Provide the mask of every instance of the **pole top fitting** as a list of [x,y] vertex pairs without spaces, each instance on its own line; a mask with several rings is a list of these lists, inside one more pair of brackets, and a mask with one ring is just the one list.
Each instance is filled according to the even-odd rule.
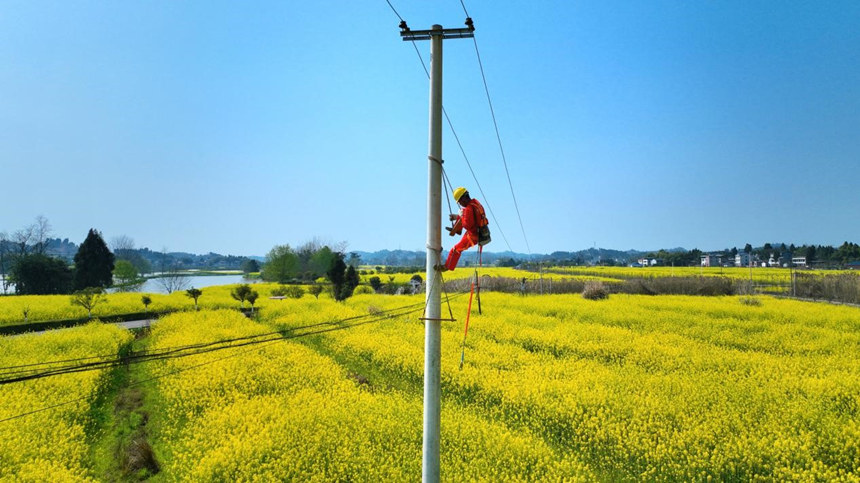
[[400,34],[403,41],[429,40],[432,38],[439,36],[444,39],[467,38],[473,37],[473,32],[474,28],[445,29],[440,25],[433,25],[430,30],[423,30],[413,31],[401,24],[401,30]]

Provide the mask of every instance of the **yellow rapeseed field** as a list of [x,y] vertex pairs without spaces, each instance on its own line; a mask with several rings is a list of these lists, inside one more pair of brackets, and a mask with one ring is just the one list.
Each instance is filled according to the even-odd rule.
[[[90,406],[104,384],[104,371],[93,371],[15,383],[0,386],[0,421],[31,411],[71,401],[72,403],[9,421],[0,422],[0,481],[93,481],[94,477],[89,458],[89,441],[87,431]],[[116,354],[119,348],[131,339],[131,333],[113,326],[94,322],[84,326],[42,334],[0,338],[0,367],[7,368],[11,366],[77,358]]]
[[[538,272],[522,270],[510,267],[501,267],[487,266],[477,268],[479,276],[519,280],[525,277],[530,280],[534,280],[540,276]],[[548,271],[543,275],[548,279],[553,278],[560,280],[598,280],[611,283],[619,281],[617,277],[586,274],[567,273],[564,268],[552,273]],[[363,283],[369,283],[370,278],[378,276],[383,284],[391,282],[400,284],[408,282],[417,273],[423,280],[426,274],[425,269],[417,272],[392,274],[380,273],[368,273],[360,277]],[[445,282],[474,277],[476,267],[472,266],[460,266],[453,271],[445,272],[444,277]]]
[[[71,304],[69,295],[29,295],[25,296],[0,296],[0,325],[24,324],[24,310],[28,312],[27,322],[59,320],[84,318],[88,315],[85,309]],[[93,317],[103,318],[121,314],[165,311],[190,310],[194,309],[194,303],[183,290],[169,294],[117,293],[105,294],[104,301],[99,303],[93,311]],[[213,286],[202,289],[203,293],[199,300],[199,307],[203,309],[238,308],[241,304],[232,298],[230,292],[238,285]],[[251,288],[259,293],[259,299],[255,302],[255,307],[264,307],[268,304],[278,302],[269,300],[272,290],[279,285],[270,283],[255,283]],[[141,300],[142,295],[151,297],[151,304],[146,309]],[[250,307],[246,301],[244,307]]]
[[[526,296],[484,293],[480,316],[474,304],[462,372],[459,365],[467,298],[459,295],[450,304],[457,321],[442,323],[442,478],[446,481],[860,481],[860,309],[762,297],[753,306],[736,297],[616,296],[593,302],[576,295]],[[165,481],[375,480],[416,482],[421,476],[423,361],[424,326],[419,319],[424,296],[357,295],[340,304],[326,297],[270,301],[255,321],[231,309],[178,313],[161,318],[146,341],[147,349],[164,349],[283,331],[289,336],[319,329],[350,328],[142,364],[140,378],[156,378],[145,386],[150,422],[146,431],[162,470],[156,477]],[[26,454],[8,456],[10,446],[0,446],[2,458],[14,457],[16,475],[41,468],[54,443],[37,439]],[[63,465],[72,479],[88,478],[85,441],[71,438]],[[104,341],[100,351],[113,351],[124,339],[93,325],[75,330]],[[72,416],[51,414],[61,421],[86,421],[84,404]],[[386,311],[411,304],[419,311],[385,318]],[[35,419],[20,431],[39,433],[50,421]],[[30,357],[23,348],[5,359],[7,365]],[[66,387],[75,376],[60,376],[54,383]],[[50,404],[57,394],[46,394],[40,404]],[[74,391],[93,391],[81,383]]]
[[[723,277],[741,280],[747,280],[751,278],[755,283],[778,284],[787,284],[791,282],[792,269],[784,268],[760,267],[676,267],[666,266],[644,267],[585,266],[574,266],[572,267],[547,267],[546,271],[553,274],[574,275],[585,277],[599,277],[619,279],[643,278],[682,277]],[[848,270],[816,270],[800,269],[794,271],[805,274],[824,275],[835,275],[855,272]]]
[[[484,294],[484,315],[473,317],[464,371],[458,370],[462,324],[448,324],[443,331],[443,390],[447,401],[505,425],[537,435],[554,449],[556,459],[574,456],[603,480],[652,478],[675,480],[708,479],[746,480],[760,478],[781,480],[834,479],[856,480],[860,475],[860,365],[856,364],[860,340],[860,313],[857,309],[764,298],[761,306],[743,305],[735,298],[616,296],[597,303],[574,296],[519,297],[514,295]],[[415,387],[420,386],[423,368],[422,326],[412,317],[331,333],[312,344],[348,367],[369,367],[383,379]],[[350,301],[349,306],[376,305],[383,309],[396,302],[368,296]],[[452,310],[462,318],[466,302],[457,299]],[[287,314],[270,322],[289,325]]]
[[[359,383],[350,371],[324,355],[293,341],[279,341],[273,344],[241,351],[240,356],[228,358],[222,352],[168,361],[150,367],[153,374],[176,372],[210,360],[214,363],[159,380],[157,389],[162,405],[154,419],[160,431],[151,437],[168,478],[187,481],[295,480],[308,481],[416,481],[421,475],[421,399],[412,391],[383,390],[381,385]],[[537,435],[515,429],[459,405],[447,405],[442,416],[448,424],[443,434],[443,462],[447,477],[466,480],[494,479],[508,481],[525,479],[556,480],[563,478],[589,480],[593,476],[574,453],[561,458]],[[152,332],[153,349],[258,334],[268,329],[232,311],[175,314],[162,320]],[[331,304],[321,310],[308,309],[310,300],[296,303],[305,306],[304,315],[313,312],[326,318],[343,316],[345,308]]]

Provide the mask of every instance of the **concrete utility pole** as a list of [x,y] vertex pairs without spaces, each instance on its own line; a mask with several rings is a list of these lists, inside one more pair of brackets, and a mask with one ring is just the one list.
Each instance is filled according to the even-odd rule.
[[474,29],[470,18],[466,22],[468,28],[454,29],[444,29],[439,25],[433,25],[431,30],[411,31],[405,22],[401,22],[401,36],[404,41],[431,40],[430,93],[428,179],[426,278],[425,343],[423,447],[422,478],[424,482],[438,482],[440,478],[440,430],[441,408],[440,400],[441,360],[441,275],[436,267],[441,265],[441,211],[442,195],[441,191],[442,153],[442,39],[459,38],[472,38]]

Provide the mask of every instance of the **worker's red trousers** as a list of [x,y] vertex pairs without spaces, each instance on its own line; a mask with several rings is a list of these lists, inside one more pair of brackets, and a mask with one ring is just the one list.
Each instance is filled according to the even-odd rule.
[[454,270],[456,267],[462,252],[466,251],[469,248],[477,244],[478,239],[477,235],[473,235],[471,232],[467,231],[462,238],[449,252],[445,265],[446,269],[450,271]]

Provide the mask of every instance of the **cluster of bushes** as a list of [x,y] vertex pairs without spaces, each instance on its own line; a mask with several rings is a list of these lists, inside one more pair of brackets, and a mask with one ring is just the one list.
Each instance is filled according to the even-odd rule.
[[591,300],[598,300],[605,299],[609,297],[609,292],[606,287],[601,281],[594,280],[585,282],[585,286],[582,292],[582,297]]
[[369,284],[370,293],[376,293],[393,295],[410,294],[418,293],[422,290],[423,280],[420,275],[416,274],[411,277],[410,282],[402,283],[398,283],[394,282],[394,277],[389,277],[388,283],[383,283],[379,276],[373,276],[368,280]]
[[725,277],[694,277],[639,278],[626,280],[619,284],[612,284],[613,291],[617,293],[652,295],[693,295],[710,296],[731,295],[740,293],[744,280],[735,280]]
[[[605,292],[609,294],[616,293],[650,295],[698,295],[707,296],[730,295],[743,293],[743,280],[734,280],[724,277],[684,277],[638,278],[625,280],[614,283],[602,283],[598,286],[587,280],[569,279],[554,280],[544,279],[542,283],[534,279],[482,276],[480,282],[481,289],[509,293],[531,294],[566,293],[596,293]],[[469,291],[471,280],[467,278],[446,282],[445,287],[448,292]]]
[[277,287],[271,290],[272,296],[285,297],[297,299],[301,298],[305,293],[305,291],[302,286],[296,285],[280,285]]
[[410,273],[421,272],[426,268],[423,266],[375,266],[376,273],[383,274],[391,274]]
[[824,275],[816,274],[796,273],[793,285],[793,295],[802,298],[809,298],[817,300],[825,300],[856,304],[860,303],[860,275],[849,273],[833,275],[829,274]]

